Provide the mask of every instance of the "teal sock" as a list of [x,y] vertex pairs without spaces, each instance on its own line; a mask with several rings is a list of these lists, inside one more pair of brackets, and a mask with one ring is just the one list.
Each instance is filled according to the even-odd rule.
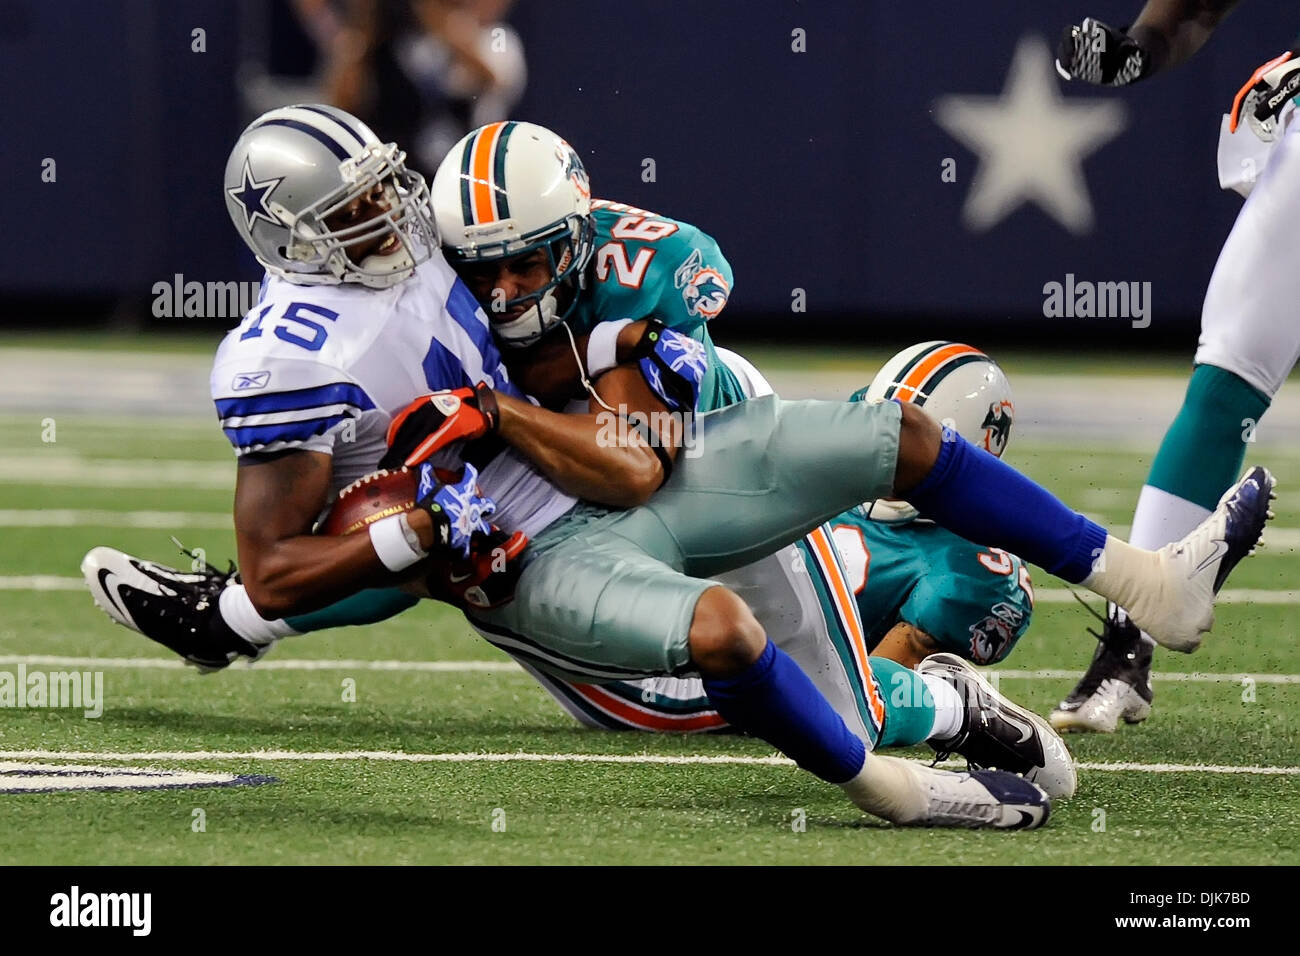
[[389,618],[408,609],[418,603],[418,598],[398,588],[364,590],[319,610],[301,615],[285,618],[285,622],[300,634],[338,627],[372,624]]
[[1182,407],[1166,434],[1151,468],[1146,484],[1213,511],[1222,494],[1240,475],[1248,442],[1253,436],[1254,429],[1271,402],[1270,398],[1233,373],[1211,365],[1198,365],[1193,372]]
[[934,726],[935,706],[933,697],[919,674],[915,671],[887,658],[870,657],[871,668],[882,689],[886,712],[883,729],[875,749],[910,746],[925,742]]

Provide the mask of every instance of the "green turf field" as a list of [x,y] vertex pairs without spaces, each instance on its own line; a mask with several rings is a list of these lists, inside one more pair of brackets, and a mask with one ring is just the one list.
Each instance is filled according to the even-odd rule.
[[[42,416],[23,413],[0,418],[0,671],[78,669],[103,671],[104,714],[92,720],[73,710],[0,708],[0,790],[6,763],[108,764],[274,776],[276,783],[246,787],[128,792],[0,794],[0,863],[790,863],[1300,864],[1300,599],[1293,529],[1300,527],[1300,454],[1268,459],[1280,479],[1279,544],[1239,568],[1213,635],[1194,657],[1159,653],[1155,713],[1148,724],[1106,737],[1069,738],[1082,769],[1077,797],[1059,805],[1044,831],[1016,834],[894,830],[865,819],[833,789],[771,758],[765,744],[740,738],[615,734],[579,729],[532,680],[471,634],[454,613],[431,604],[381,626],[289,640],[262,664],[206,677],[172,666],[166,651],[108,622],[77,584],[80,555],[96,543],[179,564],[169,531],[219,565],[234,553],[228,519],[232,456],[213,423],[57,416],[57,440],[42,442]],[[1072,685],[1071,677],[1033,671],[1082,669],[1092,648],[1084,615],[1058,583],[1039,574],[1036,622],[1004,670],[1002,688],[1043,713]],[[1013,460],[1092,514],[1126,525],[1147,461],[1103,448],[1016,445]],[[256,751],[291,751],[269,759]]]

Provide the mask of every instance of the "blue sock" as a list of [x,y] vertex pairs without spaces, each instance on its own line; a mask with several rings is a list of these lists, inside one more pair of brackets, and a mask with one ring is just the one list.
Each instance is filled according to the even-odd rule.
[[1085,580],[1106,541],[1107,531],[1068,507],[1046,490],[992,455],[975,447],[946,426],[935,466],[916,488],[905,494],[906,499],[925,516],[970,541],[1005,549],[1074,584]]
[[744,672],[734,677],[722,679],[703,678],[704,687],[709,699],[720,715],[735,727],[770,743],[804,769],[830,783],[844,783],[857,775],[865,764],[866,746],[849,728],[795,661],[769,640],[759,658]]

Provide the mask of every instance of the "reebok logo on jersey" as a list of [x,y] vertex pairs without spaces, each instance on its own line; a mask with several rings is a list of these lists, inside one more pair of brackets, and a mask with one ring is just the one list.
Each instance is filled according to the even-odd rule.
[[241,373],[237,374],[232,383],[232,390],[240,390],[259,389],[265,387],[269,382],[271,371],[257,371],[259,372]]

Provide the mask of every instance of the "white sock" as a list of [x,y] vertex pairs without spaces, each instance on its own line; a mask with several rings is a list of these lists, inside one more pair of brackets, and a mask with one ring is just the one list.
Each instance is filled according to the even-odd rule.
[[1209,509],[1160,489],[1147,485],[1142,488],[1134,515],[1132,528],[1128,541],[1134,546],[1151,550],[1155,550],[1188,534],[1212,513]]
[[923,770],[928,769],[903,759],[868,752],[863,767],[857,776],[840,785],[855,805],[866,812],[899,824],[912,822],[924,816],[928,808],[927,790],[921,780]]
[[926,740],[941,741],[953,738],[960,732],[966,708],[957,690],[949,683],[936,675],[921,673],[920,677],[933,697],[935,709],[934,724]]
[[[1135,512],[1129,542],[1136,547],[1154,550],[1185,536],[1204,520],[1212,512],[1200,505],[1149,485],[1143,485]],[[1128,617],[1125,611],[1112,605],[1108,610],[1122,622]],[[1152,645],[1157,643],[1143,630],[1142,640]]]
[[269,621],[261,617],[253,605],[243,585],[232,585],[224,589],[219,598],[219,610],[222,617],[234,632],[251,643],[260,646],[272,643],[281,638],[298,634],[282,619]]

